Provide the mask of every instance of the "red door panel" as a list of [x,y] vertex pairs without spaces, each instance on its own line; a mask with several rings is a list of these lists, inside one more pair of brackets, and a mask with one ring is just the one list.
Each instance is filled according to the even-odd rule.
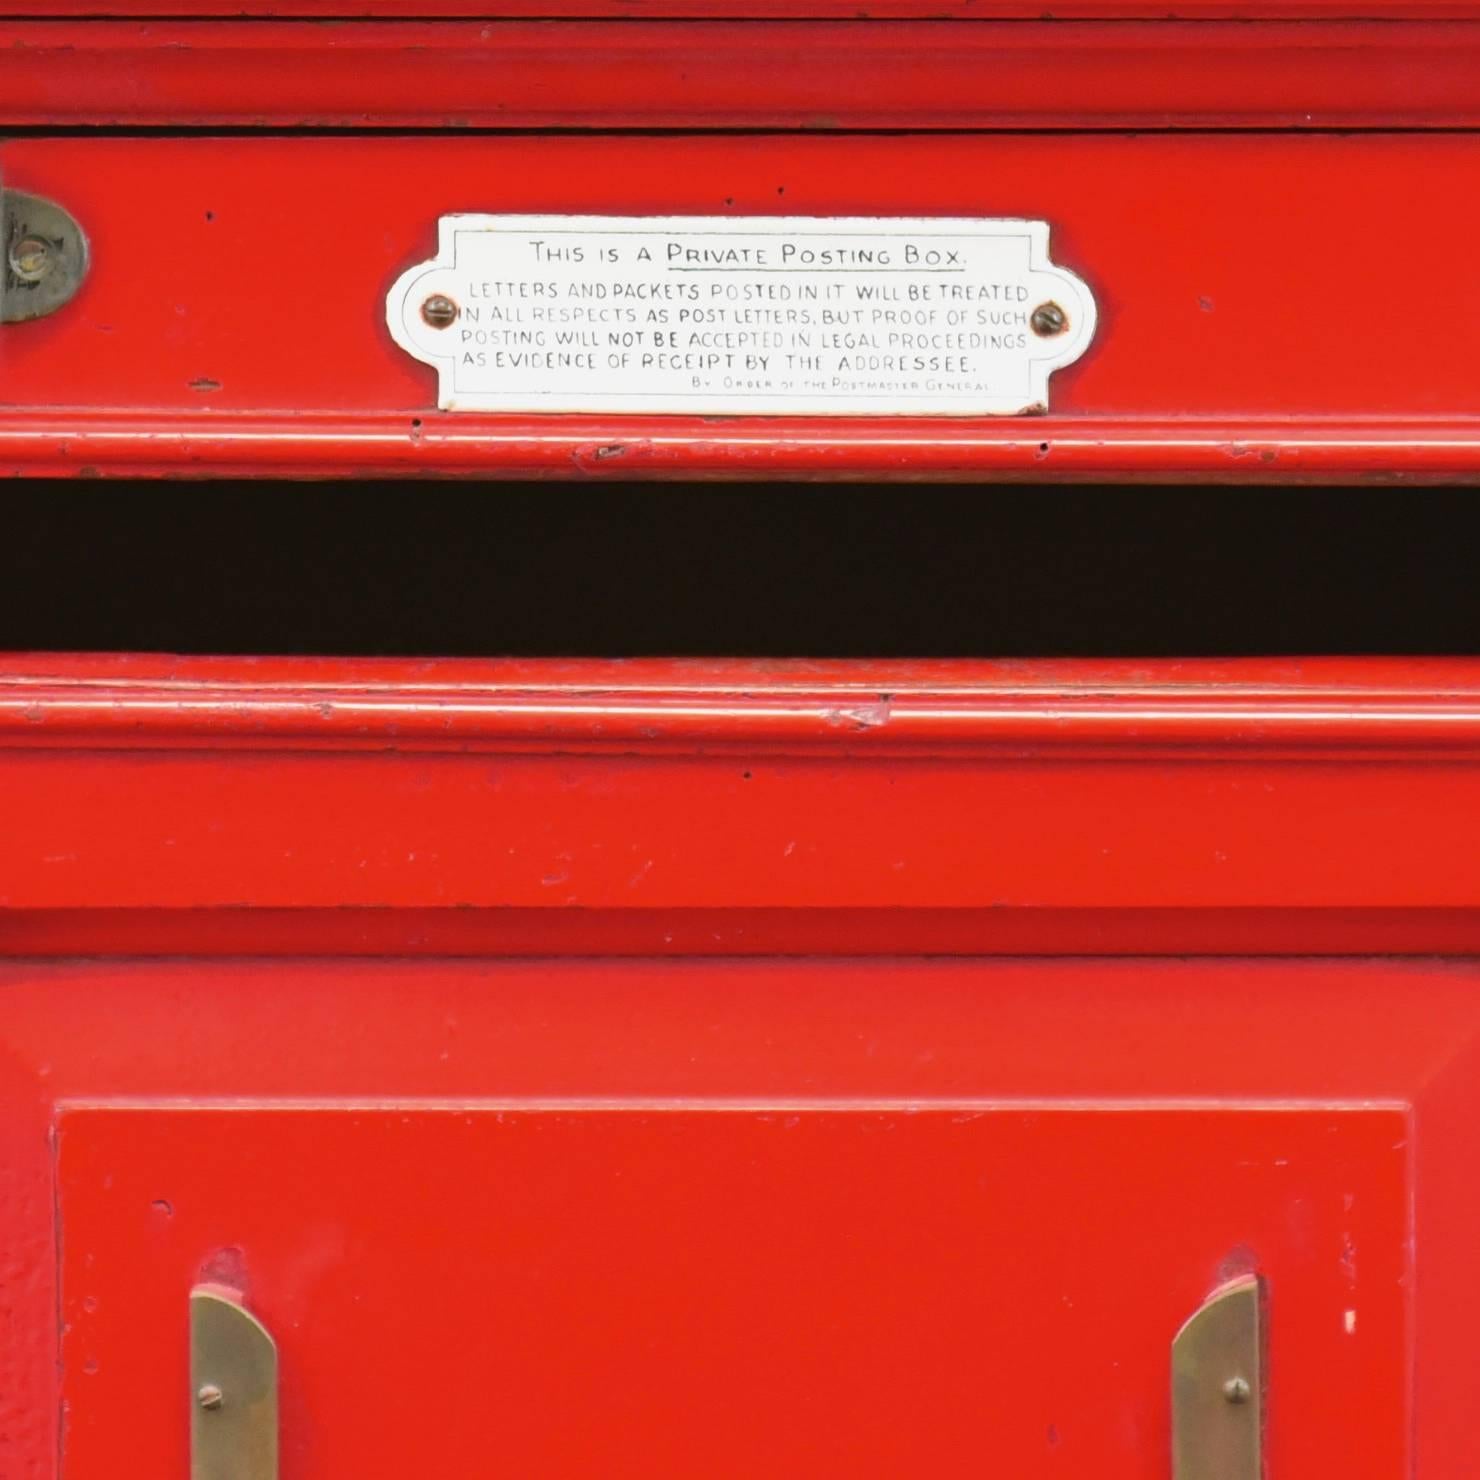
[[1098,1480],[1159,1480],[1167,1473],[1169,1340],[1214,1286],[1235,1273],[1261,1272],[1269,1297],[1271,1472],[1397,1480],[1406,1465],[1407,1132],[1402,1108],[1332,1104],[1200,1108],[965,1104],[568,1108],[70,1109],[59,1137],[66,1480],[112,1480],[125,1442],[131,1474],[184,1474],[187,1292],[200,1277],[235,1281],[281,1345],[284,1476],[320,1476],[733,1477],[1063,1475]]

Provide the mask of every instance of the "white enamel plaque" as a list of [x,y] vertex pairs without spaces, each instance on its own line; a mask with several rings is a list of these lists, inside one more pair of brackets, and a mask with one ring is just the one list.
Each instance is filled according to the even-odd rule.
[[437,368],[441,409],[492,412],[809,415],[1010,415],[1046,410],[1050,373],[1079,359],[1093,338],[1097,309],[1086,283],[1050,261],[1047,222],[1003,219],[620,217],[456,215],[441,218],[438,256],[403,273],[387,296],[389,330],[402,349]]

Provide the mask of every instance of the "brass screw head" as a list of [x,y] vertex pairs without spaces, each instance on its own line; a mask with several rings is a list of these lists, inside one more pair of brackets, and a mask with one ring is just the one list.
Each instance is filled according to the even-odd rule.
[[198,1390],[197,1401],[202,1409],[213,1410],[221,1408],[224,1402],[224,1395],[221,1389],[216,1384],[205,1384]]
[[421,307],[421,316],[428,325],[437,329],[445,329],[455,321],[460,311],[458,305],[450,298],[441,294],[433,294],[424,301]]
[[1250,1385],[1246,1379],[1240,1376],[1236,1376],[1224,1382],[1222,1391],[1226,1400],[1231,1404],[1237,1405],[1247,1403],[1251,1395]]
[[52,243],[38,236],[23,236],[10,245],[9,262],[12,271],[20,279],[27,282],[39,282],[51,272],[57,262]]
[[1062,333],[1068,326],[1068,317],[1062,307],[1055,302],[1049,301],[1035,307],[1030,317],[1030,324],[1035,333],[1044,338]]

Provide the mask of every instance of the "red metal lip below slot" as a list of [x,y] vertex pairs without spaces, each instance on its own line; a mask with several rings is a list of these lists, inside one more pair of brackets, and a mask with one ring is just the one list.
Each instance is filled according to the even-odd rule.
[[1472,951],[1480,908],[1472,823],[1480,793],[1480,689],[1474,662],[1151,664],[370,663],[11,658],[0,698],[0,782],[15,799],[0,860],[0,937],[11,951],[349,951],[705,953]]
[[1258,956],[1480,955],[1480,909],[1371,908],[1155,909],[865,909],[655,910],[283,908],[77,909],[0,910],[0,941],[9,957],[296,957],[330,955],[353,958],[607,957],[707,958],[804,957],[896,958],[905,955],[1020,957],[1197,955]]
[[199,749],[202,745],[259,750],[616,754],[919,755],[1068,761],[1115,756],[1265,759],[1480,758],[1480,662],[1472,660],[1205,660],[1174,663],[921,661],[497,660],[168,659],[144,656],[73,658],[39,655],[7,658],[0,681],[0,748]]

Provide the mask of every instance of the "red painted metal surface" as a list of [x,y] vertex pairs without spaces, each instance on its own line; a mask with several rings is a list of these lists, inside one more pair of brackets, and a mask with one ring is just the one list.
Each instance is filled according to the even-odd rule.
[[[551,474],[1074,475],[1136,471],[1230,477],[1349,476],[1359,471],[1472,477],[1480,468],[1473,327],[1480,322],[1480,284],[1460,271],[1443,279],[1443,315],[1415,311],[1417,239],[1466,241],[1477,224],[1474,192],[1456,187],[1480,166],[1480,144],[1468,134],[1297,137],[1276,135],[455,138],[15,139],[0,145],[0,165],[10,186],[62,197],[93,237],[96,264],[80,296],[62,314],[6,330],[0,465],[12,471],[153,470]],[[432,375],[389,342],[382,295],[399,270],[430,253],[439,214],[465,210],[1032,215],[1053,222],[1055,257],[1088,277],[1102,304],[1099,337],[1083,361],[1054,378],[1052,415],[1040,418],[851,421],[480,417],[434,413]],[[139,202],[151,201],[150,227],[140,230]]]
[[1480,798],[1480,670],[1473,662],[1123,665],[1067,664],[457,664],[96,660],[78,666],[44,658],[12,661],[0,695],[0,772],[9,818],[0,863],[0,944],[14,950],[210,951],[757,953],[788,951],[1472,950],[1480,946],[1480,878],[1470,825]]
[[[1480,1289],[1468,1275],[1480,1194],[1469,1171],[1480,1062],[1480,877],[1472,837],[1480,756],[1480,666],[1469,662],[1172,664],[484,664],[8,659],[0,692],[0,1256],[0,1476],[12,1480],[185,1473],[184,1299],[202,1274],[239,1283],[282,1343],[284,1480],[344,1470],[550,1473],[980,1473],[984,1464],[1128,1480],[1167,1475],[1167,1344],[1176,1325],[1230,1270],[1258,1270],[1271,1302],[1270,1472],[1463,1480],[1480,1440],[1470,1360]],[[1031,933],[1056,960],[986,955],[1001,950]]]
[[0,0],[0,17],[232,18],[245,17],[383,20],[401,18],[598,18],[755,18],[779,21],[831,18],[877,20],[892,18],[1010,20],[1219,18],[1242,20],[1287,17],[1341,20],[1354,17],[1376,20],[1480,18],[1476,0],[1176,0],[1159,6],[1151,0],[1057,0],[1049,7],[1031,0]]
[[1322,23],[1024,22],[1006,26],[934,20],[922,22],[788,22],[783,24],[599,21],[527,22],[0,22],[0,121],[14,125],[156,127],[745,128],[850,129],[1473,127],[1480,123],[1480,25],[1463,22]]
[[[1479,1022],[1471,967],[1448,962],[893,962],[458,963],[14,962],[0,969],[7,1004],[1,1129],[10,1183],[0,1214],[8,1253],[3,1444],[7,1477],[54,1474],[58,1382],[66,1421],[62,1473],[89,1477],[129,1396],[142,1398],[130,1449],[164,1474],[180,1465],[185,1396],[175,1383],[184,1331],[173,1313],[198,1272],[220,1272],[222,1250],[285,1342],[285,1442],[301,1473],[317,1473],[325,1458],[463,1435],[468,1411],[423,1435],[420,1404],[381,1402],[389,1376],[427,1383],[466,1328],[449,1308],[458,1283],[489,1309],[487,1337],[463,1357],[475,1375],[505,1374],[513,1334],[545,1370],[528,1305],[549,1291],[553,1339],[569,1330],[573,1299],[608,1257],[617,1260],[572,1355],[570,1424],[616,1422],[580,1365],[671,1302],[714,1313],[731,1358],[702,1345],[713,1383],[748,1401],[751,1341],[785,1330],[771,1375],[792,1375],[838,1307],[825,1273],[892,1258],[896,1284],[859,1282],[851,1315],[922,1346],[889,1380],[892,1401],[955,1423],[912,1436],[944,1473],[965,1473],[951,1392],[995,1346],[1010,1345],[1015,1361],[995,1370],[1015,1411],[976,1391],[996,1444],[1084,1474],[1164,1475],[1166,1329],[1238,1260],[1267,1274],[1279,1328],[1277,1458],[1304,1470],[1323,1439],[1359,1480],[1407,1476],[1411,1419],[1421,1473],[1459,1480],[1477,1437],[1463,1359],[1480,1298],[1464,1275],[1477,1195],[1464,1170]],[[621,1368],[671,1375],[629,1419],[669,1429],[680,1451],[644,1455],[648,1473],[678,1474],[701,1443],[693,1366],[635,1340]],[[963,1272],[962,1308],[975,1311],[986,1280],[998,1314],[1022,1315],[1005,1343],[991,1317],[941,1326],[940,1293],[900,1311],[888,1289],[926,1294],[933,1269]],[[322,1406],[370,1358],[383,1433]],[[821,1404],[799,1438],[845,1445],[863,1416],[848,1400]],[[868,1350],[828,1345],[813,1381],[825,1392],[841,1365],[878,1393]],[[60,1120],[63,1365],[58,1373],[52,1121]],[[744,1313],[726,1303],[727,1279],[775,1279],[777,1300]],[[383,1355],[367,1351],[361,1320],[394,1304],[396,1340]],[[528,1418],[550,1413],[547,1389],[489,1441],[529,1444]],[[509,1271],[534,1226],[550,1263]],[[868,1122],[918,1154],[860,1145]],[[649,1239],[644,1206],[680,1241]],[[231,1122],[184,1109],[229,1101]],[[748,1429],[756,1443],[775,1437],[763,1411]],[[1115,1315],[1123,1334],[1079,1324]],[[545,1161],[523,1146],[549,1131]],[[305,1141],[301,1111],[323,1117]],[[709,1198],[733,1197],[721,1220]]]
[[[281,1344],[284,1473],[386,1475],[426,1468],[456,1480],[502,1471],[550,1477],[661,1476],[979,1476],[985,1468],[1144,1480],[1166,1474],[1168,1340],[1222,1276],[1257,1269],[1270,1289],[1270,1367],[1279,1377],[1267,1435],[1270,1468],[1396,1478],[1408,1465],[1407,1364],[1409,1119],[1401,1106],[1174,1108],[957,1103],[687,1108],[392,1107],[336,1110],[66,1109],[59,1120],[58,1183],[62,1223],[63,1402],[70,1416],[60,1463],[69,1480],[112,1480],[124,1431],[136,1474],[182,1474],[188,1465],[180,1395],[189,1393],[183,1295],[204,1271],[236,1278]],[[201,1157],[202,1145],[246,1152]]]

